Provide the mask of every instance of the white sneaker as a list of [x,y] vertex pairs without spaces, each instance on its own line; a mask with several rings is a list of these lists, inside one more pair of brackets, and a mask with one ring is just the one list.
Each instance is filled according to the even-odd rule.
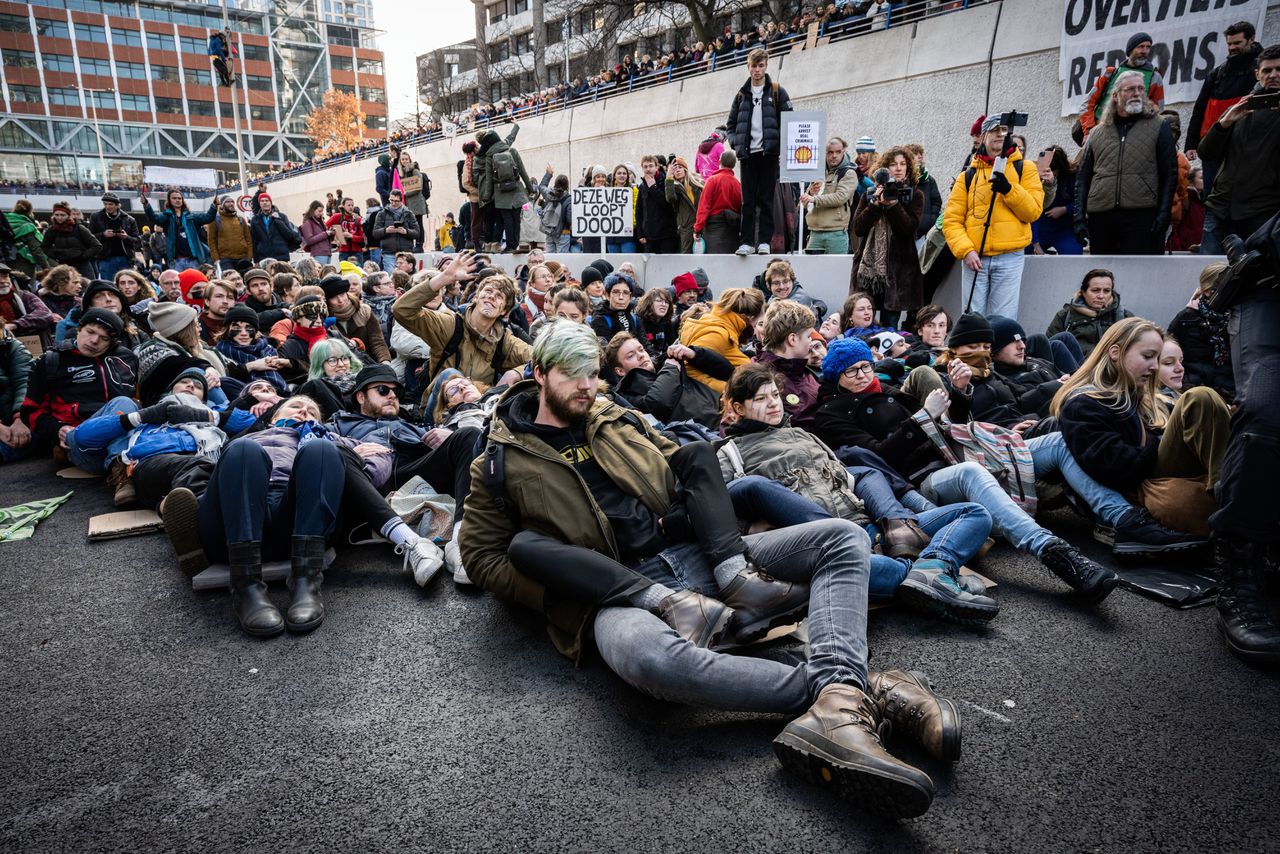
[[738,247],[735,254],[742,256],[746,256],[753,254],[751,246],[747,244],[743,244]]
[[469,578],[463,566],[458,539],[455,537],[446,544],[444,551],[444,560],[452,574],[455,583],[462,585],[472,585],[473,583]]
[[412,570],[415,582],[421,587],[425,587],[444,564],[444,555],[440,548],[428,539],[420,539],[412,544],[405,543],[395,546],[395,553],[404,555],[404,566],[406,570]]
[[765,255],[770,253],[770,245],[766,243],[762,243],[757,246],[757,254]]

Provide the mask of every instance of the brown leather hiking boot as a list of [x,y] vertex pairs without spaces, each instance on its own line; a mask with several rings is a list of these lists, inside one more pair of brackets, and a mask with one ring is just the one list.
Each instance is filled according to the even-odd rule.
[[931,538],[919,526],[915,520],[905,519],[884,519],[880,525],[883,539],[882,546],[883,553],[890,557],[915,559],[930,544]]
[[776,579],[757,569],[750,567],[739,572],[721,592],[720,600],[735,611],[730,627],[730,641],[737,645],[747,645],[765,637],[772,628],[798,623],[807,614],[809,599],[809,586]]
[[924,772],[893,757],[883,746],[879,730],[883,721],[877,702],[865,692],[851,685],[834,683],[824,688],[811,708],[803,715],[788,724],[773,742],[774,751],[785,768],[817,784],[831,784],[841,796],[856,803],[864,804],[893,817],[914,817],[924,814],[930,806],[934,792],[933,782]]
[[892,723],[895,733],[905,733],[911,737],[935,758],[947,762],[957,762],[961,753],[962,730],[959,714],[955,703],[934,693],[926,676],[922,673],[896,671],[870,672],[868,678],[868,692],[879,703],[882,714]]
[[657,615],[680,635],[699,647],[706,648],[719,643],[734,612],[727,605],[686,588],[668,596],[659,604]]
[[129,477],[128,469],[123,462],[117,460],[109,466],[107,474],[107,482],[114,490],[114,503],[116,507],[123,507],[137,502],[136,490]]
[[192,491],[183,487],[179,487],[170,491],[161,503],[160,512],[166,534],[172,545],[180,567],[186,576],[193,577],[208,567],[210,562],[200,542],[198,531],[198,500]]

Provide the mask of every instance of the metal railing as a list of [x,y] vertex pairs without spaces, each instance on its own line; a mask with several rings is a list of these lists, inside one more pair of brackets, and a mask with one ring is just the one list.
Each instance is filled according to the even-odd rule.
[[[319,162],[303,164],[254,180],[254,186],[317,171],[344,161],[354,162],[374,158],[389,151],[392,145],[401,148],[433,142],[456,136],[463,132],[499,126],[686,79],[745,64],[753,45],[706,58],[678,67],[672,66],[630,77],[624,82],[573,94],[567,91],[551,101],[510,107],[498,114],[476,118],[449,134],[441,128],[428,129],[410,136],[328,157]],[[879,17],[853,16],[833,21],[822,21],[817,38],[836,42],[934,18],[954,12],[992,3],[997,0],[902,0],[893,4]],[[790,53],[794,46],[806,42],[810,34],[806,31],[791,33],[767,43],[766,49],[772,58]],[[237,191],[233,185],[222,192]]]

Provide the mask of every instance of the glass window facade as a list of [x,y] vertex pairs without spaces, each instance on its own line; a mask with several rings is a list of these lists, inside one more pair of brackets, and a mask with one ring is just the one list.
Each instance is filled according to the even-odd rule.
[[77,107],[81,106],[79,91],[73,88],[61,88],[51,87],[47,89],[50,105],[69,106],[73,106]]
[[184,78],[188,84],[211,86],[213,82],[211,71],[197,68],[192,68],[188,67],[183,69]]
[[18,103],[42,103],[42,98],[40,86],[10,84],[8,88],[11,102]]
[[188,99],[188,114],[195,116],[215,116],[214,102],[210,101]]
[[330,60],[333,70],[338,71],[350,72],[353,71],[353,62],[351,56],[339,54],[331,55]]
[[36,68],[36,56],[34,52],[30,51],[11,49],[6,48],[3,52],[3,63],[5,67]]
[[140,31],[126,28],[111,27],[111,37],[114,44],[123,46],[138,47],[142,47],[142,35]]
[[[70,38],[70,31],[65,20],[59,21],[36,17],[36,33],[40,36],[54,38]],[[30,26],[26,18],[22,16],[23,28],[18,32],[26,32],[30,30]]]
[[180,36],[179,40],[181,52],[199,54],[207,55],[208,44],[206,39],[187,36]]
[[42,56],[42,63],[46,71],[75,73],[75,68],[74,60],[71,55],[44,53]]
[[105,43],[106,39],[106,35],[104,27],[96,25],[81,23],[75,23],[75,36],[78,41],[96,43]]
[[143,112],[150,112],[150,105],[148,97],[144,95],[122,93],[120,96],[121,105],[122,109]]
[[182,100],[177,98],[157,97],[155,99],[156,113],[161,114],[183,115],[183,107]]
[[110,61],[106,59],[93,58],[81,56],[80,61],[81,74],[97,75],[110,77],[113,76]]
[[173,66],[151,65],[151,79],[160,82],[169,82],[174,83],[179,82],[179,75],[178,68]]
[[24,33],[29,32],[31,28],[29,20],[26,15],[19,15],[7,13],[0,13],[0,31]]
[[359,71],[364,74],[382,75],[384,73],[383,68],[383,64],[380,60],[359,59]]
[[175,51],[175,45],[172,34],[166,33],[162,33],[148,32],[146,36],[147,45],[150,50],[154,50]]
[[147,69],[144,64],[117,60],[116,65],[116,77],[124,79],[134,79],[145,80],[147,77]]

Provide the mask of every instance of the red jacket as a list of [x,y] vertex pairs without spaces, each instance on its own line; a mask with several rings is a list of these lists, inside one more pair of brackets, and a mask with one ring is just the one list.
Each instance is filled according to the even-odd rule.
[[326,227],[330,229],[339,224],[351,237],[349,244],[345,245],[338,245],[338,250],[342,252],[358,253],[363,251],[365,243],[365,238],[360,218],[353,215],[348,216],[342,211],[331,216],[325,223]]
[[741,186],[733,170],[721,167],[707,180],[703,189],[693,230],[696,234],[701,234],[709,217],[727,210],[741,213],[742,205],[742,193]]

